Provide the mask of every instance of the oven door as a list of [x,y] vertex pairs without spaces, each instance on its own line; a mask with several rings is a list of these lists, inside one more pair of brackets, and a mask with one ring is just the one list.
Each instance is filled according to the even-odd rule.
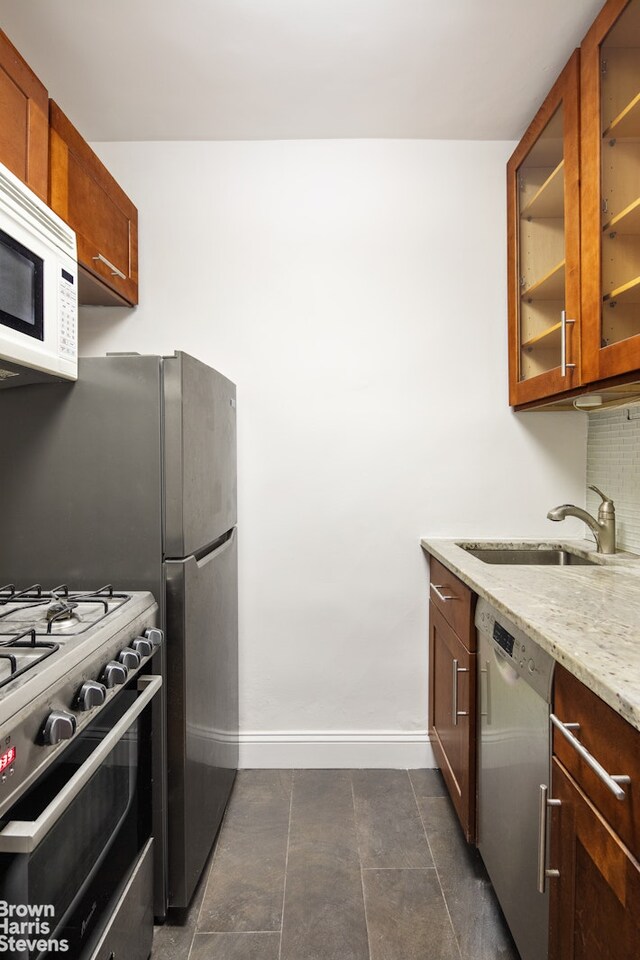
[[[32,960],[63,951],[68,960],[90,958],[147,846],[151,831],[151,725],[150,706],[161,685],[161,677],[141,677],[121,690],[61,755],[59,759],[11,809],[10,819],[0,831],[0,949],[21,960]],[[131,928],[131,960],[147,957],[151,948],[152,926],[151,890]]]

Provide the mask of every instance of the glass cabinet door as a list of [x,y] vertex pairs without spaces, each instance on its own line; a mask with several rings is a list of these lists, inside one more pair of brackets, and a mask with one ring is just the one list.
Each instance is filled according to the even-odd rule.
[[519,404],[557,394],[570,389],[579,383],[579,257],[578,90],[578,56],[576,52],[558,80],[509,162],[509,315],[510,337],[510,403]]
[[609,0],[584,41],[582,74],[584,151],[583,222],[585,380],[593,381],[640,369],[640,0]]

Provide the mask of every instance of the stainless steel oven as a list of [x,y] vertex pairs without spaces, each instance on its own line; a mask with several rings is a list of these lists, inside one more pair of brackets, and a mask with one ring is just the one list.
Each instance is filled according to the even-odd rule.
[[116,694],[9,810],[0,823],[0,949],[18,960],[34,960],[59,953],[71,960],[145,960],[150,955],[153,924],[152,908],[151,767],[152,745],[151,706],[162,685],[161,676],[136,676]]

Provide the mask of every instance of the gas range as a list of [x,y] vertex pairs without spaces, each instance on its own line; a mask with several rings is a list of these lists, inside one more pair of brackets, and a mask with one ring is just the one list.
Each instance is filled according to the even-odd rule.
[[72,591],[65,584],[47,591],[37,584],[21,590],[10,584],[0,588],[0,817],[115,695],[122,686],[131,680],[151,658],[162,641],[162,632],[156,628],[157,604],[149,592],[117,592],[109,584],[94,591]]

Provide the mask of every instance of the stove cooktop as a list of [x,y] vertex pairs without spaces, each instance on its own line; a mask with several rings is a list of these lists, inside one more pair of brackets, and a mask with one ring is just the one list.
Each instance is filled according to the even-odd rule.
[[79,670],[87,657],[99,656],[100,648],[126,628],[127,624],[142,617],[153,623],[157,606],[152,595],[146,592],[116,592],[110,584],[93,591],[74,591],[64,584],[48,591],[36,584],[21,590],[10,584],[0,588],[0,721],[35,697],[45,695],[48,688],[62,677],[68,677]]

